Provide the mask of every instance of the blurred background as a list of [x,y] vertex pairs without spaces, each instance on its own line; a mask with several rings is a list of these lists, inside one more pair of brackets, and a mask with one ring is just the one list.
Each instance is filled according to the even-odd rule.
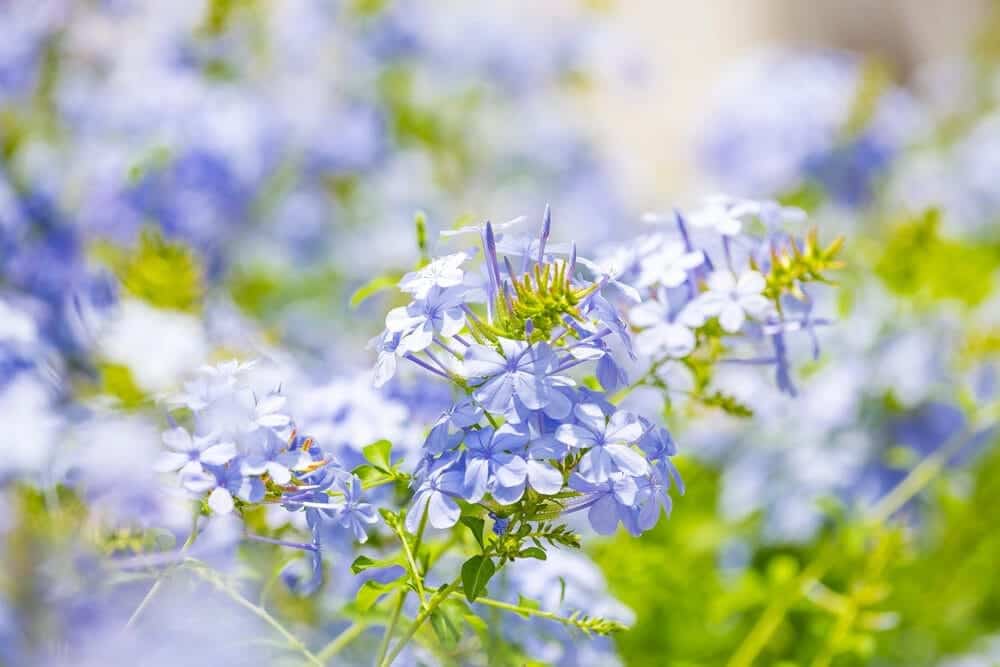
[[[774,200],[804,209],[825,240],[844,235],[846,269],[818,302],[832,322],[802,346],[793,399],[755,369],[733,368],[716,378],[730,409],[711,409],[639,391],[630,401],[670,425],[680,449],[688,493],[675,499],[672,518],[641,538],[588,539],[584,556],[550,561],[531,585],[557,608],[559,577],[573,578],[585,592],[574,602],[622,611],[635,626],[612,642],[593,642],[533,624],[516,632],[543,665],[1000,665],[1000,482],[997,413],[1000,379],[1000,7],[986,0],[790,0],[474,2],[397,0],[0,0],[0,495],[0,664],[132,664],[134,645],[117,643],[121,612],[137,601],[93,594],[80,570],[94,554],[142,551],[152,526],[176,535],[185,522],[160,499],[146,464],[159,445],[160,399],[205,361],[262,356],[278,366],[304,426],[356,462],[360,447],[384,436],[412,458],[448,398],[404,373],[382,392],[372,389],[365,345],[395,301],[386,289],[420,260],[413,216],[425,215],[432,250],[447,250],[439,231],[527,214],[534,225],[551,203],[555,236],[600,259],[648,228],[642,214],[690,206],[712,192]],[[324,612],[344,603],[343,578],[308,601],[273,591],[274,613],[322,637]],[[44,500],[69,487],[88,513],[49,515]],[[254,550],[239,569],[262,581],[278,555]],[[211,634],[170,626],[173,643],[211,644]],[[348,576],[344,554],[330,554],[329,571]],[[177,664],[176,655],[156,653],[149,664]],[[462,664],[506,664],[496,654]],[[184,614],[184,598],[162,613]],[[186,664],[213,664],[196,652]]]

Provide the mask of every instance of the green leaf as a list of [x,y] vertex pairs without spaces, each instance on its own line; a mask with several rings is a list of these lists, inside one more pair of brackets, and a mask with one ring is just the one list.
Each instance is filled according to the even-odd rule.
[[387,440],[380,440],[363,448],[363,454],[368,461],[372,464],[374,468],[382,472],[390,475],[392,474],[391,455],[391,450],[392,444]]
[[543,549],[536,547],[528,547],[519,552],[518,556],[524,558],[532,558],[540,560],[547,560],[547,555]]
[[436,635],[446,649],[454,648],[462,637],[462,624],[464,616],[468,615],[469,609],[461,600],[451,599],[440,605],[431,615],[431,624]]
[[384,584],[374,581],[368,581],[359,589],[355,597],[356,602],[360,611],[365,612],[371,609],[378,601],[381,597],[396,587],[395,583]]
[[415,222],[418,250],[423,261],[427,259],[428,255],[427,230],[426,225],[426,215],[423,211],[418,211],[415,216]]
[[354,292],[350,298],[349,304],[351,308],[356,308],[367,299],[380,292],[393,287],[398,283],[401,277],[397,272],[392,274],[385,274],[376,277],[363,285]]
[[150,400],[136,382],[130,368],[124,365],[107,362],[98,362],[98,368],[100,379],[100,392],[118,399],[120,407],[126,410],[134,410],[146,404]]
[[351,570],[355,575],[379,564],[379,562],[374,560],[367,556],[362,555],[355,559],[351,565]]
[[462,579],[464,591],[468,600],[472,602],[483,593],[489,580],[495,573],[495,567],[491,559],[482,555],[472,557],[462,565]]
[[940,212],[935,209],[928,209],[918,216],[905,220],[890,231],[889,236],[880,247],[881,253],[875,264],[875,271],[889,290],[903,297],[937,300],[954,300],[969,306],[979,305],[989,297],[993,289],[993,283],[986,278],[1000,268],[1000,247],[984,243],[967,243],[944,237],[940,234]]
[[[540,604],[538,601],[527,598],[522,595],[518,595],[518,606],[528,609],[536,610],[540,609]],[[519,614],[525,617],[529,617],[530,615],[523,612],[519,612]]]
[[469,528],[478,543],[482,549],[485,549],[484,538],[484,529],[485,523],[482,518],[467,516],[463,516],[460,521]]
[[482,634],[486,634],[488,631],[488,626],[484,620],[478,616],[470,613],[465,615],[464,619],[475,632]]

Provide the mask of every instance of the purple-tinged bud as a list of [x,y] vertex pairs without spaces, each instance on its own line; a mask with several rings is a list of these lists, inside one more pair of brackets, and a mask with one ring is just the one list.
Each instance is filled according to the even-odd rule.
[[510,292],[511,288],[510,283],[505,280],[502,284],[502,292],[505,304],[509,313],[513,313],[513,304]]
[[678,209],[674,209],[675,220],[680,234],[683,240],[687,252],[692,252],[693,248],[683,216]]
[[526,338],[530,339],[530,338],[533,333],[535,329],[533,322],[531,318],[527,318],[525,322],[525,332]]
[[542,264],[544,260],[544,253],[546,244],[550,234],[551,222],[551,210],[550,205],[547,204],[545,210],[540,238],[538,257],[538,264]]
[[487,263],[490,275],[498,291],[501,283],[498,258],[497,256],[496,243],[493,228],[491,222],[487,221],[485,225],[484,234],[484,257]]
[[509,259],[506,255],[504,258],[505,267],[511,279],[515,278],[515,272]]

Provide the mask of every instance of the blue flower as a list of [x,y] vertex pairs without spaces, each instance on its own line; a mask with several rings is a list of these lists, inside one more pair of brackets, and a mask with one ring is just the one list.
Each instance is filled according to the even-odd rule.
[[363,543],[368,539],[365,527],[377,523],[378,515],[374,507],[362,500],[363,490],[361,480],[357,477],[352,475],[349,480],[339,483],[338,487],[343,494],[343,502],[337,512],[337,518],[340,523],[351,530],[356,540]]
[[216,514],[230,514],[234,508],[234,496],[248,503],[257,503],[264,499],[265,489],[263,482],[259,478],[247,476],[241,473],[239,466],[234,463],[229,465],[211,469],[216,479],[216,486],[208,496],[208,505]]
[[669,478],[664,477],[659,470],[654,468],[649,474],[635,478],[637,489],[635,504],[630,521],[625,524],[633,535],[637,535],[654,527],[658,521],[662,511],[669,517],[672,507],[672,501],[669,495]]
[[434,337],[438,335],[449,338],[461,332],[465,324],[465,313],[462,307],[466,299],[467,289],[460,287],[443,288],[436,286],[431,286],[425,298],[416,300],[407,306],[393,309],[387,314],[385,322],[387,331],[401,335],[397,348],[397,354],[403,355],[408,352],[417,352],[427,349],[434,341]]
[[[465,398],[452,406],[440,416],[431,429],[424,443],[424,449],[433,454],[439,454],[455,449],[461,442],[464,436],[462,429],[467,428],[479,423],[483,415],[483,410],[470,399]],[[452,432],[451,427],[460,429],[456,432]]]
[[448,528],[456,524],[462,511],[454,500],[463,496],[464,478],[463,471],[449,469],[436,471],[428,476],[416,491],[406,518],[406,529],[412,533],[418,532],[423,515],[426,511],[430,525],[438,529]]
[[162,472],[201,473],[204,465],[222,466],[237,456],[237,446],[231,442],[219,442],[217,435],[213,433],[206,436],[192,436],[185,428],[177,427],[163,433],[162,441],[169,451],[162,454],[154,466],[157,471]]
[[[530,422],[520,425],[505,424],[498,432],[509,432],[511,445],[523,444],[523,457],[518,457],[524,464],[509,465],[497,470],[497,484],[503,494],[515,501],[520,499],[528,485],[542,495],[554,495],[563,489],[563,476],[561,472],[550,465],[549,460],[562,460],[567,452],[566,446],[557,440],[552,433],[541,434],[535,424]],[[493,496],[500,502],[497,492]]]
[[648,471],[649,465],[645,458],[630,446],[638,441],[643,434],[643,425],[633,414],[623,411],[616,411],[609,419],[598,405],[590,404],[576,405],[574,414],[578,423],[561,425],[556,432],[556,439],[573,449],[589,449],[580,461],[578,468],[580,475],[589,481],[596,483],[604,482],[614,473],[623,472],[633,476],[643,475]]
[[284,485],[290,482],[292,475],[292,469],[296,468],[303,460],[302,451],[290,451],[287,442],[271,429],[262,429],[253,434],[255,439],[248,447],[248,454],[241,460],[241,472],[245,475],[259,475],[268,474],[274,482],[280,485]]
[[509,426],[506,425],[495,431],[490,427],[469,431],[466,436],[465,469],[463,484],[463,497],[470,502],[479,502],[488,491],[500,504],[510,504],[520,499],[524,490],[523,482],[527,471],[527,464],[523,458],[510,452],[525,445],[526,438]]
[[488,346],[473,344],[464,353],[464,372],[466,377],[480,382],[474,384],[474,397],[488,412],[505,413],[515,410],[515,397],[530,410],[546,410],[551,416],[568,415],[571,405],[564,395],[558,391],[558,387],[566,385],[568,381],[557,375],[557,358],[551,347],[545,343],[533,344],[501,338],[499,342],[503,354]]
[[601,482],[593,482],[576,473],[571,476],[569,482],[571,488],[581,493],[582,497],[572,502],[568,511],[588,510],[588,520],[596,532],[603,535],[613,535],[620,521],[629,529],[635,526],[634,513],[638,489],[637,483],[633,477],[619,473],[614,473]]

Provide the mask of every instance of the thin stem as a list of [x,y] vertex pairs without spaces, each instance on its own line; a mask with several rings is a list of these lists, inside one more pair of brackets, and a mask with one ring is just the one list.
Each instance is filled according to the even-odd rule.
[[477,597],[475,601],[477,604],[481,604],[509,612],[551,620],[566,625],[584,629],[588,628],[588,623],[578,618],[563,616],[555,613],[509,603],[485,597]]
[[[728,667],[750,667],[781,624],[788,609],[818,581],[832,564],[833,544],[832,541],[800,575],[786,593],[773,599],[728,663]],[[960,451],[979,430],[982,420],[971,417],[967,427],[915,467],[888,493],[862,514],[863,521],[870,525],[882,523],[887,520],[904,505],[926,487],[945,466],[950,458]]]
[[426,594],[423,585],[421,573],[416,561],[415,554],[419,555],[419,551],[426,526],[429,510],[429,504],[426,504],[419,525],[414,548],[411,550],[405,531],[400,530],[396,533],[400,538],[410,571],[411,576],[419,598],[421,607],[426,604]]
[[820,556],[805,569],[800,574],[784,592],[774,597],[728,663],[727,667],[750,667],[759,654],[767,644],[773,634],[780,626],[788,609],[810,588],[813,583],[823,576],[832,563],[833,543],[829,543]]
[[[148,606],[161,588],[168,572],[164,571],[157,578],[130,617],[125,625],[125,630],[131,629],[143,612]],[[192,525],[190,533],[180,550],[177,554],[171,556],[179,560],[189,549],[193,544],[199,532],[198,525],[199,513],[196,509],[193,516]]]
[[440,604],[444,602],[451,594],[460,587],[462,578],[458,577],[445,588],[434,595],[423,610],[418,615],[407,631],[384,660],[380,663],[380,667],[389,667],[399,655],[423,624]]
[[198,567],[193,567],[192,571],[213,585],[219,590],[227,595],[234,601],[271,626],[286,642],[290,647],[303,655],[307,662],[317,667],[323,667],[324,663],[314,654],[309,650],[307,646],[285,627],[265,609],[253,603],[232,587],[216,573],[204,567],[201,563],[197,563]]
[[871,524],[880,523],[888,519],[906,503],[926,487],[933,478],[942,470],[949,460],[967,444],[969,438],[975,435],[977,431],[971,424],[967,428],[933,453],[925,458],[909,472],[907,476],[865,513],[865,520]]
[[391,614],[390,621],[385,630],[379,646],[375,661],[375,667],[379,667],[386,655],[392,637],[399,620],[405,601],[408,592],[404,589],[399,591],[395,605]]
[[249,533],[244,535],[248,540],[268,544],[307,551],[317,551],[318,547],[314,544],[293,542]]
[[324,664],[337,655],[348,645],[363,634],[369,627],[368,623],[357,621],[343,631],[319,651],[315,656]]

